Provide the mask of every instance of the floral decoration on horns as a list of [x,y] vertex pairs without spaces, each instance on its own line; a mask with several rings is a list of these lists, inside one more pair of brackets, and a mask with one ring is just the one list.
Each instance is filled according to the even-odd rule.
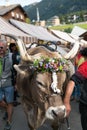
[[52,71],[59,72],[57,71],[61,72],[69,70],[68,69],[68,63],[66,59],[62,58],[63,59],[50,58],[46,58],[42,57],[42,58],[38,60],[38,59],[33,62],[33,68],[35,68],[35,70],[42,72],[54,72]]

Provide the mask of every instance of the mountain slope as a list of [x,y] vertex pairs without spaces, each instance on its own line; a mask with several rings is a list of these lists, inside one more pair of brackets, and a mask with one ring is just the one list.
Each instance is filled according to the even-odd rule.
[[24,7],[24,9],[27,13],[31,20],[35,20],[37,19],[36,16],[36,8],[40,9],[39,10],[40,18],[42,20],[46,20],[56,15],[58,16],[74,12],[79,11],[87,10],[87,0],[42,0],[41,2],[30,5]]

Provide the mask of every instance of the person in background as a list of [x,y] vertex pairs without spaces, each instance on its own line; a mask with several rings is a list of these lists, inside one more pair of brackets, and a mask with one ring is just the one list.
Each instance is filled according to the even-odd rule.
[[[16,64],[18,65],[20,61],[20,57],[18,49],[15,43],[10,43],[9,48],[9,49],[12,54],[12,63],[13,65]],[[18,93],[16,87],[15,88],[16,84],[16,77],[17,73],[15,69],[14,68],[13,66],[12,71],[12,75],[13,83],[12,81],[14,88],[15,86],[14,96],[14,106],[20,105],[20,102],[17,101]]]
[[[77,54],[75,58],[75,72],[77,70],[80,65],[84,62],[84,58],[81,54],[81,49]],[[72,94],[71,100],[74,100],[79,101],[80,93],[81,95],[80,90],[80,86],[76,86],[75,85],[74,90]]]
[[12,116],[13,112],[13,108],[14,94],[14,88],[12,84],[12,70],[11,72],[12,68],[12,65],[9,59],[9,53],[7,49],[7,42],[5,40],[1,40],[0,38],[0,105],[3,105],[1,106],[6,108],[7,115],[7,119],[5,127],[5,130],[10,130],[11,126]]
[[81,92],[79,104],[79,109],[81,116],[81,122],[83,130],[87,130],[87,48],[84,48],[84,49],[80,51],[81,56],[84,58],[83,63],[82,61],[75,73],[72,75],[68,84],[66,87],[66,90],[64,99],[64,103],[66,107],[67,115],[68,117],[71,110],[70,102],[70,98],[74,89],[75,84],[76,85],[79,85],[80,87]]

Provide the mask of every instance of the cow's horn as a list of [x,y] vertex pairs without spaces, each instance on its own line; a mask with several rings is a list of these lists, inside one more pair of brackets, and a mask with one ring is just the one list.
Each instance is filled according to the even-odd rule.
[[20,53],[22,60],[27,61],[31,61],[32,62],[36,59],[40,59],[41,56],[43,56],[42,53],[34,54],[36,55],[32,56],[27,53],[25,45],[21,39],[17,38],[15,39],[19,48]]
[[21,59],[25,61],[33,61],[34,60],[32,56],[31,56],[27,53],[25,45],[21,39],[16,36],[9,34],[1,34],[4,35],[13,39],[16,41],[19,48]]
[[17,72],[23,75],[27,74],[24,72],[26,71],[21,70],[19,67],[20,66],[15,64],[14,67]]
[[64,58],[67,59],[71,59],[77,54],[79,47],[79,41],[76,41],[73,47],[70,51],[70,52],[65,55]]
[[32,56],[31,56],[27,53],[26,48],[22,40],[18,38],[17,37],[16,41],[19,48],[21,58],[23,59],[21,60],[28,61],[33,61],[34,60]]

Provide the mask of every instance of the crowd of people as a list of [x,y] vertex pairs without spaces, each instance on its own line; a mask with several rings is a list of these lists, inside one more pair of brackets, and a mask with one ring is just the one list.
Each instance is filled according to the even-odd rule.
[[5,40],[0,40],[0,107],[4,107],[5,109],[5,114],[3,118],[5,121],[6,119],[6,124],[4,129],[6,130],[10,130],[11,129],[11,125],[13,110],[14,105],[16,105],[21,104],[17,102],[17,98],[18,94],[16,88],[15,89],[16,81],[16,74],[17,74],[15,70],[14,69],[13,65],[15,64],[19,64],[20,60],[20,56],[18,50],[18,49],[15,43],[11,43],[8,48],[7,43]]

